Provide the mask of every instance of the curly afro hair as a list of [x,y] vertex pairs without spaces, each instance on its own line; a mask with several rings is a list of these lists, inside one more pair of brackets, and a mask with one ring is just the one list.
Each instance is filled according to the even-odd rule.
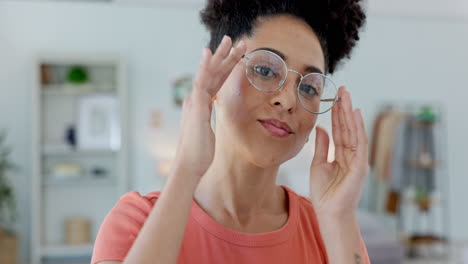
[[245,35],[251,37],[253,34],[253,30],[260,17],[269,17],[277,15],[291,15],[300,19],[307,23],[313,30],[318,38],[325,55],[326,67],[326,71],[330,73],[334,72],[344,58],[349,58],[352,50],[359,38],[359,30],[364,25],[366,17],[361,0],[208,0],[206,6],[200,13],[202,23],[206,26],[210,33],[210,38],[209,47],[213,53],[222,39],[223,35],[229,35],[234,42]]

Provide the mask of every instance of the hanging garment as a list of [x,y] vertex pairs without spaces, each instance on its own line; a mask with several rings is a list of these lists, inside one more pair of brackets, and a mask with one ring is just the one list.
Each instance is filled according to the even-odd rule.
[[407,177],[407,173],[406,150],[406,145],[408,141],[409,123],[410,122],[408,117],[406,113],[396,125],[394,141],[393,153],[391,157],[391,163],[388,172],[390,185],[389,190],[387,196],[386,207],[386,211],[389,213],[394,214],[398,212],[400,204],[401,191],[403,190],[403,178]]
[[382,123],[382,122],[388,114],[388,109],[380,112],[375,119],[372,131],[371,144],[370,148],[369,163],[370,167],[374,167],[375,165],[376,156],[378,141],[378,136],[381,130],[380,131]]
[[391,157],[391,164],[388,171],[390,182],[390,189],[398,193],[402,191],[403,183],[403,178],[407,176],[407,164],[406,157],[408,140],[409,126],[410,119],[405,115],[398,123],[396,128],[394,141],[393,154]]
[[393,153],[394,139],[396,127],[400,120],[405,117],[404,113],[393,110],[388,112],[382,122],[379,132],[377,136],[377,143],[375,157],[375,164],[374,169],[376,178],[382,181],[387,182],[389,179],[389,175],[388,171],[390,166],[390,161],[392,153]]

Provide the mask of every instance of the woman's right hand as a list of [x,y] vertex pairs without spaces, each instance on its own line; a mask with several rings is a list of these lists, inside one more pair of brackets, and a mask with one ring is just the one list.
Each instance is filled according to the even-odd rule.
[[216,94],[245,52],[246,48],[244,41],[240,41],[236,47],[232,47],[231,37],[225,36],[213,55],[208,47],[203,50],[203,56],[201,60],[199,70],[194,79],[191,95],[184,100],[182,113],[181,128],[174,166],[172,170],[180,171],[194,177],[198,180],[204,175],[213,160],[215,144],[215,137],[211,125],[211,121],[212,105]]

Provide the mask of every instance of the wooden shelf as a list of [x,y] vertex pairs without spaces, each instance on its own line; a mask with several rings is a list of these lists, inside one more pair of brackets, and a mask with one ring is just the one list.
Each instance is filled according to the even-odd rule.
[[428,236],[419,236],[414,237],[406,237],[402,239],[402,241],[406,246],[410,247],[418,245],[428,245],[436,243],[447,243],[447,239],[443,238],[444,237]]
[[41,95],[58,96],[74,96],[79,95],[102,94],[108,94],[112,95],[116,94],[115,89],[112,88],[112,85],[99,85],[85,84],[81,85],[65,84],[54,84],[52,85],[46,85],[42,86],[41,91]]
[[51,245],[45,246],[40,248],[40,255],[43,257],[64,257],[87,256],[91,256],[92,254],[93,248],[93,244],[85,244],[81,245]]
[[[429,199],[432,205],[433,204],[441,204],[445,201],[441,199],[439,199],[429,198]],[[406,198],[404,199],[403,200],[403,201],[408,203],[410,202],[415,203],[419,203],[419,201],[415,198]]]
[[44,181],[41,186],[48,187],[78,187],[99,186],[111,186],[116,184],[116,180],[112,177],[94,178],[87,177],[87,178],[80,179],[58,180],[49,179]]
[[408,165],[410,168],[425,169],[433,169],[437,167],[438,165],[437,161],[431,161],[430,163],[426,164],[422,164],[420,161],[416,160],[410,160],[408,161]]
[[106,149],[73,149],[72,147],[65,145],[43,145],[42,152],[43,155],[50,156],[76,156],[99,155],[114,155],[118,153],[119,152],[118,150]]
[[426,122],[418,120],[413,120],[411,123],[412,126],[415,127],[433,127],[436,123],[437,125],[437,120],[432,122]]

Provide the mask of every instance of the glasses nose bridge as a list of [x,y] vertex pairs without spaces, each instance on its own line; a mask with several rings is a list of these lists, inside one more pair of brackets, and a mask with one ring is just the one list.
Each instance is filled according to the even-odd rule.
[[301,80],[304,76],[299,72],[291,69],[287,69],[288,74],[290,72],[292,72],[298,74],[301,78]]
[[280,90],[283,88],[285,83],[286,83],[287,77],[290,71],[291,72],[298,74],[300,77],[299,83],[301,82],[303,77],[304,77],[300,72],[290,69],[287,68],[286,71],[287,73],[285,78],[281,85]]
[[[288,78],[289,72],[292,72],[298,74],[300,77],[299,82],[298,84],[301,82],[303,77],[304,77],[301,73],[294,70],[288,69],[290,68],[285,67],[286,69],[286,76],[280,85],[279,89],[277,90],[282,91],[285,86],[287,78]],[[295,88],[295,90],[298,89],[298,85]],[[296,100],[299,100],[299,98],[296,98]],[[294,93],[297,94],[294,96],[298,96],[298,94]]]

